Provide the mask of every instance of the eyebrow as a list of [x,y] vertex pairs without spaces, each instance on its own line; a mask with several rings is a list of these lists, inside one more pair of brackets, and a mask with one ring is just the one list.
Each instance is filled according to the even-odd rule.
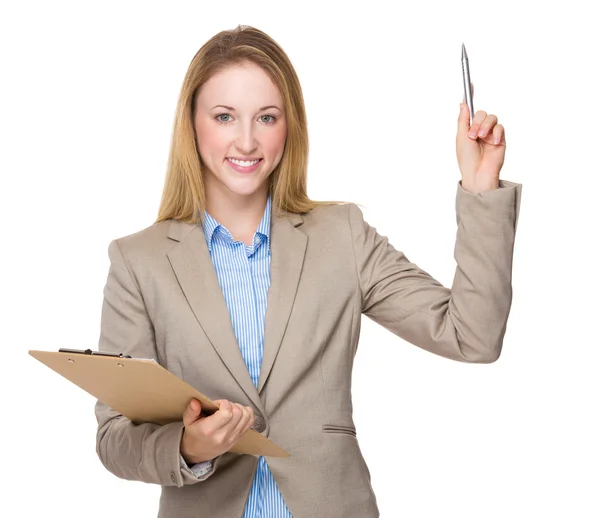
[[[217,108],[224,108],[231,111],[235,112],[236,111],[233,107],[222,105],[217,105],[210,109],[210,110]],[[280,111],[282,111],[280,108],[274,105],[269,105],[271,106],[266,106],[259,109],[258,111],[263,111],[265,110],[274,108]]]

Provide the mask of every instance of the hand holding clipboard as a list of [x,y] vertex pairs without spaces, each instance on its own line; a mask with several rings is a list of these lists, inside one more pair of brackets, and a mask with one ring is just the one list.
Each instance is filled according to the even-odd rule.
[[[211,416],[219,411],[219,401],[213,401],[179,378],[152,359],[134,358],[121,354],[87,350],[61,349],[57,352],[30,350],[29,354],[133,422],[165,424],[182,420],[183,413],[188,412],[188,421],[202,419],[196,405],[196,417],[188,409],[191,400],[196,399],[200,403],[202,414]],[[289,457],[288,453],[256,430],[248,429],[234,445],[227,441],[233,435],[223,436],[223,430],[216,432],[216,443],[230,452],[277,457]],[[231,412],[233,419],[233,409],[228,409],[225,403],[222,414],[209,425],[215,426],[229,420],[227,416]],[[233,428],[238,430],[248,423]],[[196,455],[195,451],[190,460]]]

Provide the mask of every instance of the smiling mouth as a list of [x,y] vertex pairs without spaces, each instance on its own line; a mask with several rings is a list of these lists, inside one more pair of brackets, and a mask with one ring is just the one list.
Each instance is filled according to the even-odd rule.
[[244,167],[251,167],[255,165],[263,159],[247,160],[239,160],[231,158],[227,158],[228,161],[239,166]]
[[228,157],[227,160],[229,167],[241,174],[252,174],[256,172],[260,167],[262,163],[263,159],[262,158],[250,160],[242,160],[234,158]]

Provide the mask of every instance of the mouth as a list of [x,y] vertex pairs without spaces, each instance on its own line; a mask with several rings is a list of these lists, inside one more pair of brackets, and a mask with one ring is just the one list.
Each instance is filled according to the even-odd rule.
[[228,157],[227,160],[228,164],[235,170],[239,172],[246,173],[250,173],[255,171],[263,160],[262,158],[250,160],[240,160],[233,158]]

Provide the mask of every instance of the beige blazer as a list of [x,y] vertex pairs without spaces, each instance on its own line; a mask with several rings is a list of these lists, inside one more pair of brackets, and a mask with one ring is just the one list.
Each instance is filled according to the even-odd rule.
[[[363,314],[405,340],[438,355],[460,361],[486,363],[495,361],[500,354],[512,299],[511,274],[514,243],[522,185],[502,180],[500,189],[472,195],[457,184],[456,202],[457,230],[455,250],[456,272],[451,291],[411,262],[364,221],[361,210],[354,204],[320,207],[307,214],[271,217],[271,280],[265,323],[264,356],[258,389],[253,384],[242,357],[201,226],[167,220],[132,235],[110,242],[109,253],[111,263],[104,294],[99,349],[152,358],[212,399],[224,398],[253,407],[260,431],[290,453],[290,459],[267,458],[267,462],[294,518],[376,518],[379,514],[367,467],[361,453],[352,414],[351,375]],[[162,426],[151,424],[135,425],[98,401],[95,408],[98,421],[97,452],[104,466],[117,477],[162,485],[158,516],[166,518],[241,518],[257,464],[256,456],[227,453],[217,458],[211,471],[199,480],[180,467],[179,447],[183,429],[182,421]]]

